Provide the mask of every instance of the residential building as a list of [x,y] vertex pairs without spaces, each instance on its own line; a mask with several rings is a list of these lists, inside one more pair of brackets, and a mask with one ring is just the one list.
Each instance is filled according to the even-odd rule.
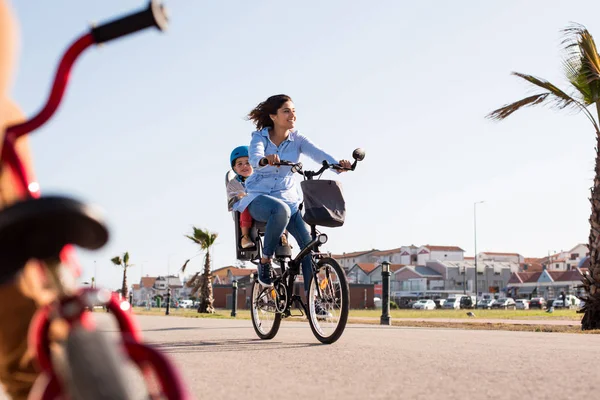
[[[382,278],[382,265],[380,262],[379,264],[375,264],[375,268],[371,270],[372,271],[368,274],[369,282],[369,283],[376,284],[381,284],[383,279]],[[390,267],[390,271],[392,275],[397,271],[406,266],[403,264],[390,264],[389,267]]]
[[256,268],[245,268],[234,266],[226,266],[212,271],[213,280],[213,284],[229,285],[233,283],[233,281],[239,281],[245,277],[249,277],[252,273],[256,272]]
[[416,250],[417,254],[417,260],[416,265],[425,265],[426,262],[435,260],[442,261],[464,261],[464,251],[460,247],[452,246],[424,245],[426,246],[422,246]]
[[340,255],[331,255],[340,264],[345,271],[349,271],[355,264],[360,263],[373,263],[374,261],[372,254],[380,250],[373,249],[372,250],[351,252],[352,253],[344,253]]
[[167,276],[152,277],[148,276],[140,278],[140,283],[132,285],[133,304],[137,305],[154,299],[158,296],[162,299],[165,299],[167,294],[167,290],[171,289],[171,297],[176,299],[184,297],[185,289],[179,277],[175,275],[171,275]]
[[426,261],[433,260],[445,260],[458,261],[463,260],[464,254],[464,250],[456,246],[442,246],[430,245],[420,246],[410,245],[387,250],[379,250],[375,249],[366,251],[361,251],[349,253],[344,253],[340,255],[332,255],[332,257],[338,261],[343,268],[347,271],[356,264],[367,263],[379,264],[386,261],[392,264],[417,265],[424,265]]
[[348,278],[348,283],[363,284],[367,284],[371,283],[370,273],[378,267],[378,265],[374,263],[357,263],[349,268],[346,274]]
[[540,272],[517,272],[512,274],[507,285],[508,291],[516,298],[522,298],[543,297],[548,300],[556,298],[563,291],[567,294],[583,295],[583,289],[578,287],[582,282],[582,272],[577,268],[564,271],[552,271],[545,269]]
[[523,263],[525,259],[523,256],[517,253],[512,253],[490,252],[482,252],[478,254],[478,261],[490,262],[494,261],[499,262],[504,262]]
[[587,244],[578,244],[568,251],[562,251],[558,253],[550,255],[542,259],[542,262],[548,271],[566,271],[575,268],[589,253]]
[[[445,293],[449,294],[458,292],[473,293],[475,288],[475,269],[474,260],[464,261],[445,261],[436,260],[426,262],[425,266],[408,266],[397,271],[393,276],[392,288],[397,292],[394,297],[401,297],[408,288],[411,292],[417,286],[419,291],[440,294]],[[506,286],[512,273],[519,271],[520,264],[512,262],[478,262],[477,269],[477,280],[479,296],[485,293],[498,293],[506,291]]]

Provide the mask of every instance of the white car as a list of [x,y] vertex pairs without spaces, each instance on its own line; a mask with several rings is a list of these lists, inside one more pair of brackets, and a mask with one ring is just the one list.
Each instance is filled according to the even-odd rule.
[[529,309],[529,300],[527,299],[517,299],[516,301],[515,299],[516,305],[516,309],[523,309],[521,310]]
[[446,301],[443,306],[444,309],[459,309],[460,307],[460,297],[450,297],[452,298],[447,298]]
[[477,304],[477,308],[480,309],[491,309],[496,300],[493,299],[481,299]]
[[430,299],[422,299],[413,304],[413,309],[433,310],[437,307],[434,301]]
[[188,299],[184,300],[180,300],[179,302],[179,306],[182,308],[192,308],[193,306],[193,301],[191,300],[187,300]]

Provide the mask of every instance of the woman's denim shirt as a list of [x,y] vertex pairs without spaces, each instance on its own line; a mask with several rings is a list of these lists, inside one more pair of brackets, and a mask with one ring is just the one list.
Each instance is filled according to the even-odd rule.
[[253,132],[249,149],[249,161],[255,171],[246,181],[246,190],[248,194],[234,205],[234,210],[242,212],[258,195],[268,195],[281,200],[287,204],[290,208],[292,215],[297,211],[302,199],[298,186],[289,166],[259,166],[259,161],[267,155],[276,154],[283,160],[297,163],[300,158],[300,154],[304,154],[316,162],[320,164],[325,160],[329,163],[338,163],[338,160],[318,147],[305,136],[296,131],[291,131],[287,139],[277,146],[269,139],[269,127]]

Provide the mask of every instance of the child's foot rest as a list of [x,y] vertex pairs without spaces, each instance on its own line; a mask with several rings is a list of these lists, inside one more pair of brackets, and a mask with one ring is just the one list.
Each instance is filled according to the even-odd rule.
[[277,246],[276,250],[275,251],[275,256],[278,257],[290,257],[291,259],[292,254],[292,250],[290,246],[289,245],[287,246]]

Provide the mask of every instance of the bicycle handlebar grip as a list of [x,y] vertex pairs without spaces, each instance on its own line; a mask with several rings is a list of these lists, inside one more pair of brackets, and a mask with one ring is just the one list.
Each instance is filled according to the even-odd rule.
[[147,8],[136,13],[120,18],[114,20],[93,28],[91,34],[96,44],[104,43],[150,27],[154,26],[163,31],[167,28],[168,20],[166,9],[156,0],[151,0]]
[[265,166],[269,164],[267,163],[269,163],[267,158],[266,157],[262,158],[259,162],[259,166]]

